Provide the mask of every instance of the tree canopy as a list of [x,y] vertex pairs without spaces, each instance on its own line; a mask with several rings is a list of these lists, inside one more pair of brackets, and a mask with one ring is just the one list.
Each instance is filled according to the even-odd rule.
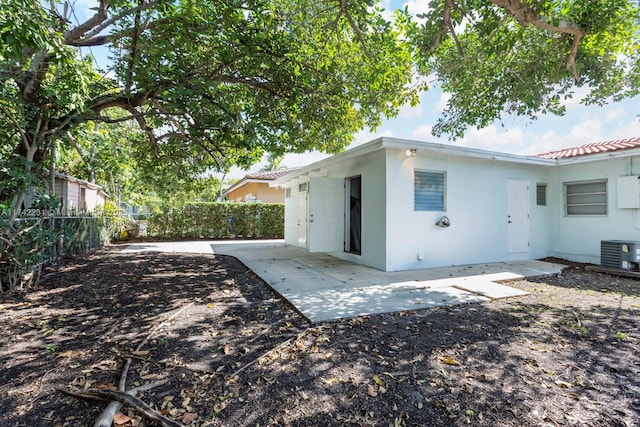
[[468,126],[484,127],[506,115],[524,116],[534,119],[541,113],[564,114],[564,100],[580,93],[582,102],[589,104],[613,101],[640,94],[640,17],[636,3],[627,0],[430,0],[430,12],[422,16],[423,23],[413,25],[411,36],[419,50],[418,65],[421,73],[434,77],[442,90],[451,94],[445,110],[434,127],[435,134],[447,134],[453,138],[462,136]]
[[[534,118],[541,113],[564,113],[563,101],[579,92],[586,103],[600,103],[635,95],[640,91],[640,50],[638,9],[628,0],[429,0],[429,12],[415,20],[406,11],[397,11],[393,22],[388,22],[375,0],[96,0],[96,6],[87,17],[74,10],[78,3],[65,0],[0,0],[0,195],[0,203],[20,205],[19,192],[32,182],[26,176],[56,157],[54,147],[67,154],[74,149],[83,160],[90,177],[98,161],[120,171],[127,158],[97,149],[101,126],[134,123],[145,138],[130,129],[128,154],[144,172],[141,176],[151,180],[155,176],[173,177],[177,185],[212,169],[225,171],[232,165],[249,166],[267,153],[274,156],[314,149],[335,153],[348,145],[358,130],[379,125],[383,116],[393,116],[403,104],[416,102],[420,86],[414,86],[414,71],[434,79],[451,96],[446,109],[434,127],[435,133],[459,138],[469,126],[483,127],[509,114]],[[81,57],[80,48],[108,47],[112,58],[108,69],[95,69],[91,56]]]
[[[0,120],[3,155],[23,157],[30,167],[42,164],[53,142],[60,139],[65,145],[85,122],[112,123],[134,120],[147,136],[146,150],[158,165],[174,164],[178,173],[195,175],[213,167],[222,170],[233,164],[246,166],[260,159],[264,151],[277,155],[314,149],[335,153],[350,143],[354,133],[365,126],[376,127],[384,116],[393,116],[401,105],[417,100],[410,83],[412,76],[411,48],[400,36],[403,31],[385,20],[373,1],[295,0],[154,1],[99,0],[93,15],[77,23],[73,3],[60,1],[0,0],[0,73],[1,79]],[[92,67],[90,58],[79,58],[78,47],[109,46],[112,56],[112,69],[98,71]],[[107,111],[116,108],[127,112],[115,118]]]

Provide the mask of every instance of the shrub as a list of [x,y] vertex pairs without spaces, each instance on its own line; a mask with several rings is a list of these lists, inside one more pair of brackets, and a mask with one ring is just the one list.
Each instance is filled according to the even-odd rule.
[[280,204],[248,203],[191,203],[179,206],[168,206],[156,210],[150,214],[148,222],[148,233],[150,237],[170,239],[195,238],[210,238],[214,239],[229,238],[282,238],[284,234],[284,205]]

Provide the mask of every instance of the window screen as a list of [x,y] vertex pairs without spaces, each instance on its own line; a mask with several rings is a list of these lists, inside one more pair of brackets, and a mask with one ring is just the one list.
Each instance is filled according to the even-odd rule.
[[546,196],[546,184],[540,184],[540,183],[536,185],[536,204],[539,206],[545,206],[547,205]]
[[567,216],[578,215],[607,215],[607,180],[600,180],[598,181],[589,181],[569,183],[565,183],[565,212]]
[[414,171],[414,211],[445,211],[445,172],[436,172]]

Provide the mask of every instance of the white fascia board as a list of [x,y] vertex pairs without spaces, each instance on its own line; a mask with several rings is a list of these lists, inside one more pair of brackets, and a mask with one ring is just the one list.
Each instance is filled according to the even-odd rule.
[[419,152],[433,152],[450,155],[472,158],[500,161],[504,162],[546,166],[554,166],[557,162],[552,159],[547,159],[534,156],[526,156],[492,151],[458,146],[447,144],[426,142],[384,137],[383,142],[384,147],[389,148],[406,150],[407,149],[415,149]]
[[273,180],[256,179],[252,179],[242,178],[242,179],[236,182],[223,192],[225,196],[229,193],[249,183],[265,183],[272,187],[276,187],[277,186],[273,185],[272,186]]
[[333,165],[383,148],[383,142],[384,138],[378,138],[371,141],[351,149],[342,152],[322,160],[313,163],[307,166],[303,167],[272,182],[271,186],[282,186],[287,182],[303,176],[326,176],[326,171],[328,166]]
[[388,137],[380,137],[371,141],[349,150],[343,152],[301,168],[270,183],[274,187],[282,186],[286,183],[300,177],[312,175],[320,172],[329,166],[382,149],[398,149],[402,150],[415,149],[419,152],[431,152],[449,155],[506,162],[512,163],[545,166],[556,166],[557,160],[531,156],[526,156],[457,146],[446,144]]

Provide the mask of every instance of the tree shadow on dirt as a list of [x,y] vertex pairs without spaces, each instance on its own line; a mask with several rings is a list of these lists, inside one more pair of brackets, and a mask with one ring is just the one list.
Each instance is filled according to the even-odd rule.
[[587,291],[617,293],[628,296],[636,297],[640,297],[640,279],[603,273],[589,270],[590,264],[571,263],[559,274],[527,279],[531,282],[544,283],[560,287]]
[[237,260],[227,257],[154,254],[126,254],[105,250],[60,262],[48,268],[39,290],[3,300],[2,327],[10,342],[2,344],[0,383],[0,424],[28,426],[91,425],[105,404],[78,399],[59,393],[56,388],[87,389],[116,386],[126,357],[134,358],[128,377],[129,387],[165,379],[170,381],[140,395],[142,399],[170,417],[195,426],[264,425],[500,425],[631,425],[640,418],[639,348],[640,307],[602,306],[585,310],[583,305],[565,304],[561,307],[541,302],[539,294],[510,300],[362,317],[311,325]]

